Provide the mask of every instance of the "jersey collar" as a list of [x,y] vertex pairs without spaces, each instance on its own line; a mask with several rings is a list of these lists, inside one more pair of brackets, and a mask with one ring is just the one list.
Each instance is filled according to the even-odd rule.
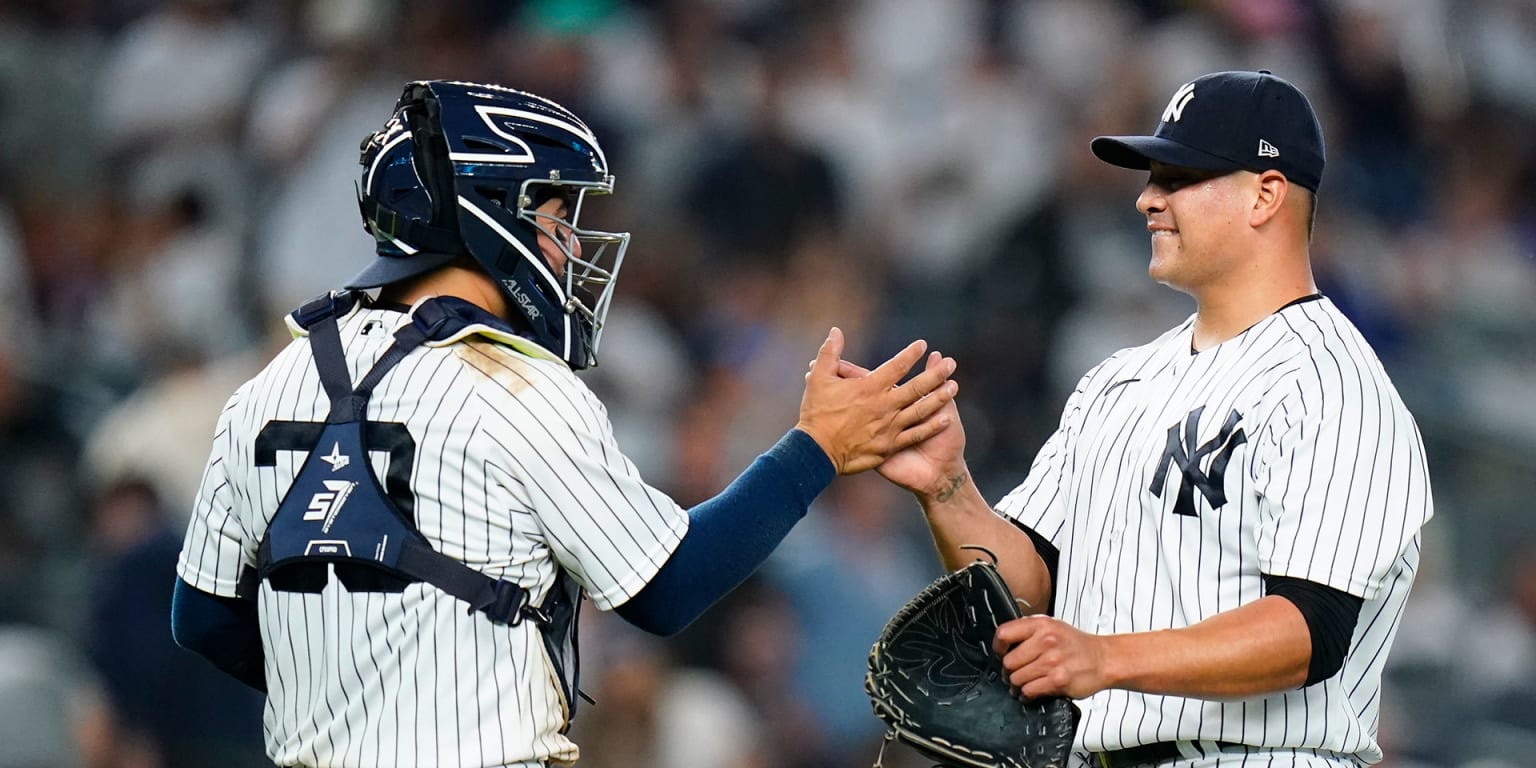
[[[472,336],[480,336],[509,347],[528,357],[566,365],[565,361],[535,342],[518,334],[512,326],[479,306],[454,296],[430,296],[419,299],[407,309],[398,306],[374,304],[350,292],[338,292],[330,295],[329,310],[336,313],[338,323],[346,321],[363,308],[405,312],[405,316],[397,326],[416,321],[423,307],[429,304],[442,316],[441,322],[434,323],[425,342],[426,346],[438,347],[451,345]],[[308,337],[308,326],[314,318],[304,316],[305,309],[285,316],[285,322],[293,338]]]
[[484,309],[460,298],[449,296],[420,298],[410,309],[410,316],[413,321],[424,305],[431,302],[447,315],[446,319],[428,338],[425,345],[436,347],[451,345],[471,336],[481,336],[510,347],[529,357],[557,362],[565,366],[565,361],[535,342],[518,334],[512,326]]

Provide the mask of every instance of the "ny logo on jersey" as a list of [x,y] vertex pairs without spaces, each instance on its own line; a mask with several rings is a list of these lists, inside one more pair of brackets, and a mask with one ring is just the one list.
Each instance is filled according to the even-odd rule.
[[[1217,435],[1205,443],[1197,446],[1200,419],[1205,407],[1201,406],[1189,412],[1183,424],[1183,436],[1177,423],[1168,428],[1166,445],[1149,490],[1158,498],[1162,499],[1169,467],[1175,464],[1180,468],[1182,478],[1173,510],[1176,515],[1197,516],[1192,494],[1197,488],[1213,509],[1218,509],[1227,502],[1224,487],[1224,475],[1235,449],[1247,441],[1245,430],[1236,428],[1242,417],[1235,409],[1230,413]],[[1211,454],[1208,471],[1200,466]]]
[[327,490],[314,493],[303,517],[306,521],[323,520],[322,532],[329,531],[337,515],[357,484],[356,482],[337,480],[324,480],[323,483]]

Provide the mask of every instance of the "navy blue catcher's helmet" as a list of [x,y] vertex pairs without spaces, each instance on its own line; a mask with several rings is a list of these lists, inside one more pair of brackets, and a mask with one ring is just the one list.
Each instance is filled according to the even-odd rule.
[[[497,282],[532,339],[578,370],[596,364],[595,353],[630,234],[580,229],[578,220],[587,194],[611,194],[614,181],[596,137],[578,117],[560,105],[539,96],[499,86],[449,81],[409,82],[386,126],[363,141],[361,161],[363,168],[359,201],[365,227],[376,238],[377,259],[348,283],[347,288],[375,288],[419,275],[467,254]],[[563,274],[557,274],[542,254],[537,240],[540,232],[558,245],[568,258]],[[570,216],[563,222],[533,210],[555,195],[566,199]],[[568,226],[571,237],[563,240],[557,233]],[[581,258],[575,256],[574,241],[581,241]]]

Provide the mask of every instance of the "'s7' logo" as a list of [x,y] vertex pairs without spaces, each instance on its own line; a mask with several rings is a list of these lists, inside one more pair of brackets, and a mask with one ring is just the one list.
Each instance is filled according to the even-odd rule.
[[[1213,509],[1218,509],[1227,502],[1224,487],[1224,475],[1235,448],[1247,442],[1245,431],[1237,427],[1242,415],[1235,410],[1231,411],[1217,435],[1205,443],[1197,445],[1200,418],[1204,410],[1202,406],[1191,411],[1182,425],[1183,434],[1181,439],[1179,423],[1168,427],[1166,445],[1149,489],[1157,498],[1162,498],[1170,466],[1175,464],[1179,467],[1182,477],[1173,510],[1176,515],[1197,516],[1192,494],[1197,488]],[[1201,463],[1210,455],[1209,470],[1202,470]]]
[[303,517],[307,521],[324,521],[321,531],[328,533],[335,518],[358,483],[341,480],[322,480],[326,490],[314,494]]

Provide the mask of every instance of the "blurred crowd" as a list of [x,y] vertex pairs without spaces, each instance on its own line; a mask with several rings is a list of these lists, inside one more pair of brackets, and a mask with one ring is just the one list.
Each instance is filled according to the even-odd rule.
[[[805,366],[830,324],[845,329],[852,360],[877,361],[917,336],[957,358],[972,469],[992,500],[1020,480],[1079,375],[1114,349],[1144,342],[1193,311],[1188,299],[1148,281],[1145,224],[1132,206],[1143,177],[1099,164],[1086,149],[1092,135],[1150,131],[1167,95],[1192,76],[1220,69],[1267,68],[1303,86],[1325,119],[1329,158],[1313,250],[1321,286],[1364,330],[1421,423],[1437,494],[1424,565],[1388,671],[1381,729],[1390,767],[1467,768],[1530,766],[1536,742],[1536,350],[1536,0],[0,0],[0,515],[0,768],[261,766],[260,698],[170,644],[167,620],[176,553],[219,407],[285,340],[280,315],[351,276],[371,255],[354,200],[359,140],[384,122],[405,80],[440,77],[497,82],[553,97],[589,120],[617,170],[617,194],[586,213],[604,228],[635,232],[597,367],[585,378],[607,401],[620,442],[652,481],[687,506],[711,496],[793,422]],[[872,763],[883,735],[861,691],[864,655],[882,623],[939,570],[916,505],[872,475],[838,480],[764,570],[678,638],[657,641],[595,611],[583,623],[584,688],[597,700],[574,724],[590,768],[842,768]],[[914,764],[894,747],[886,765]]]

